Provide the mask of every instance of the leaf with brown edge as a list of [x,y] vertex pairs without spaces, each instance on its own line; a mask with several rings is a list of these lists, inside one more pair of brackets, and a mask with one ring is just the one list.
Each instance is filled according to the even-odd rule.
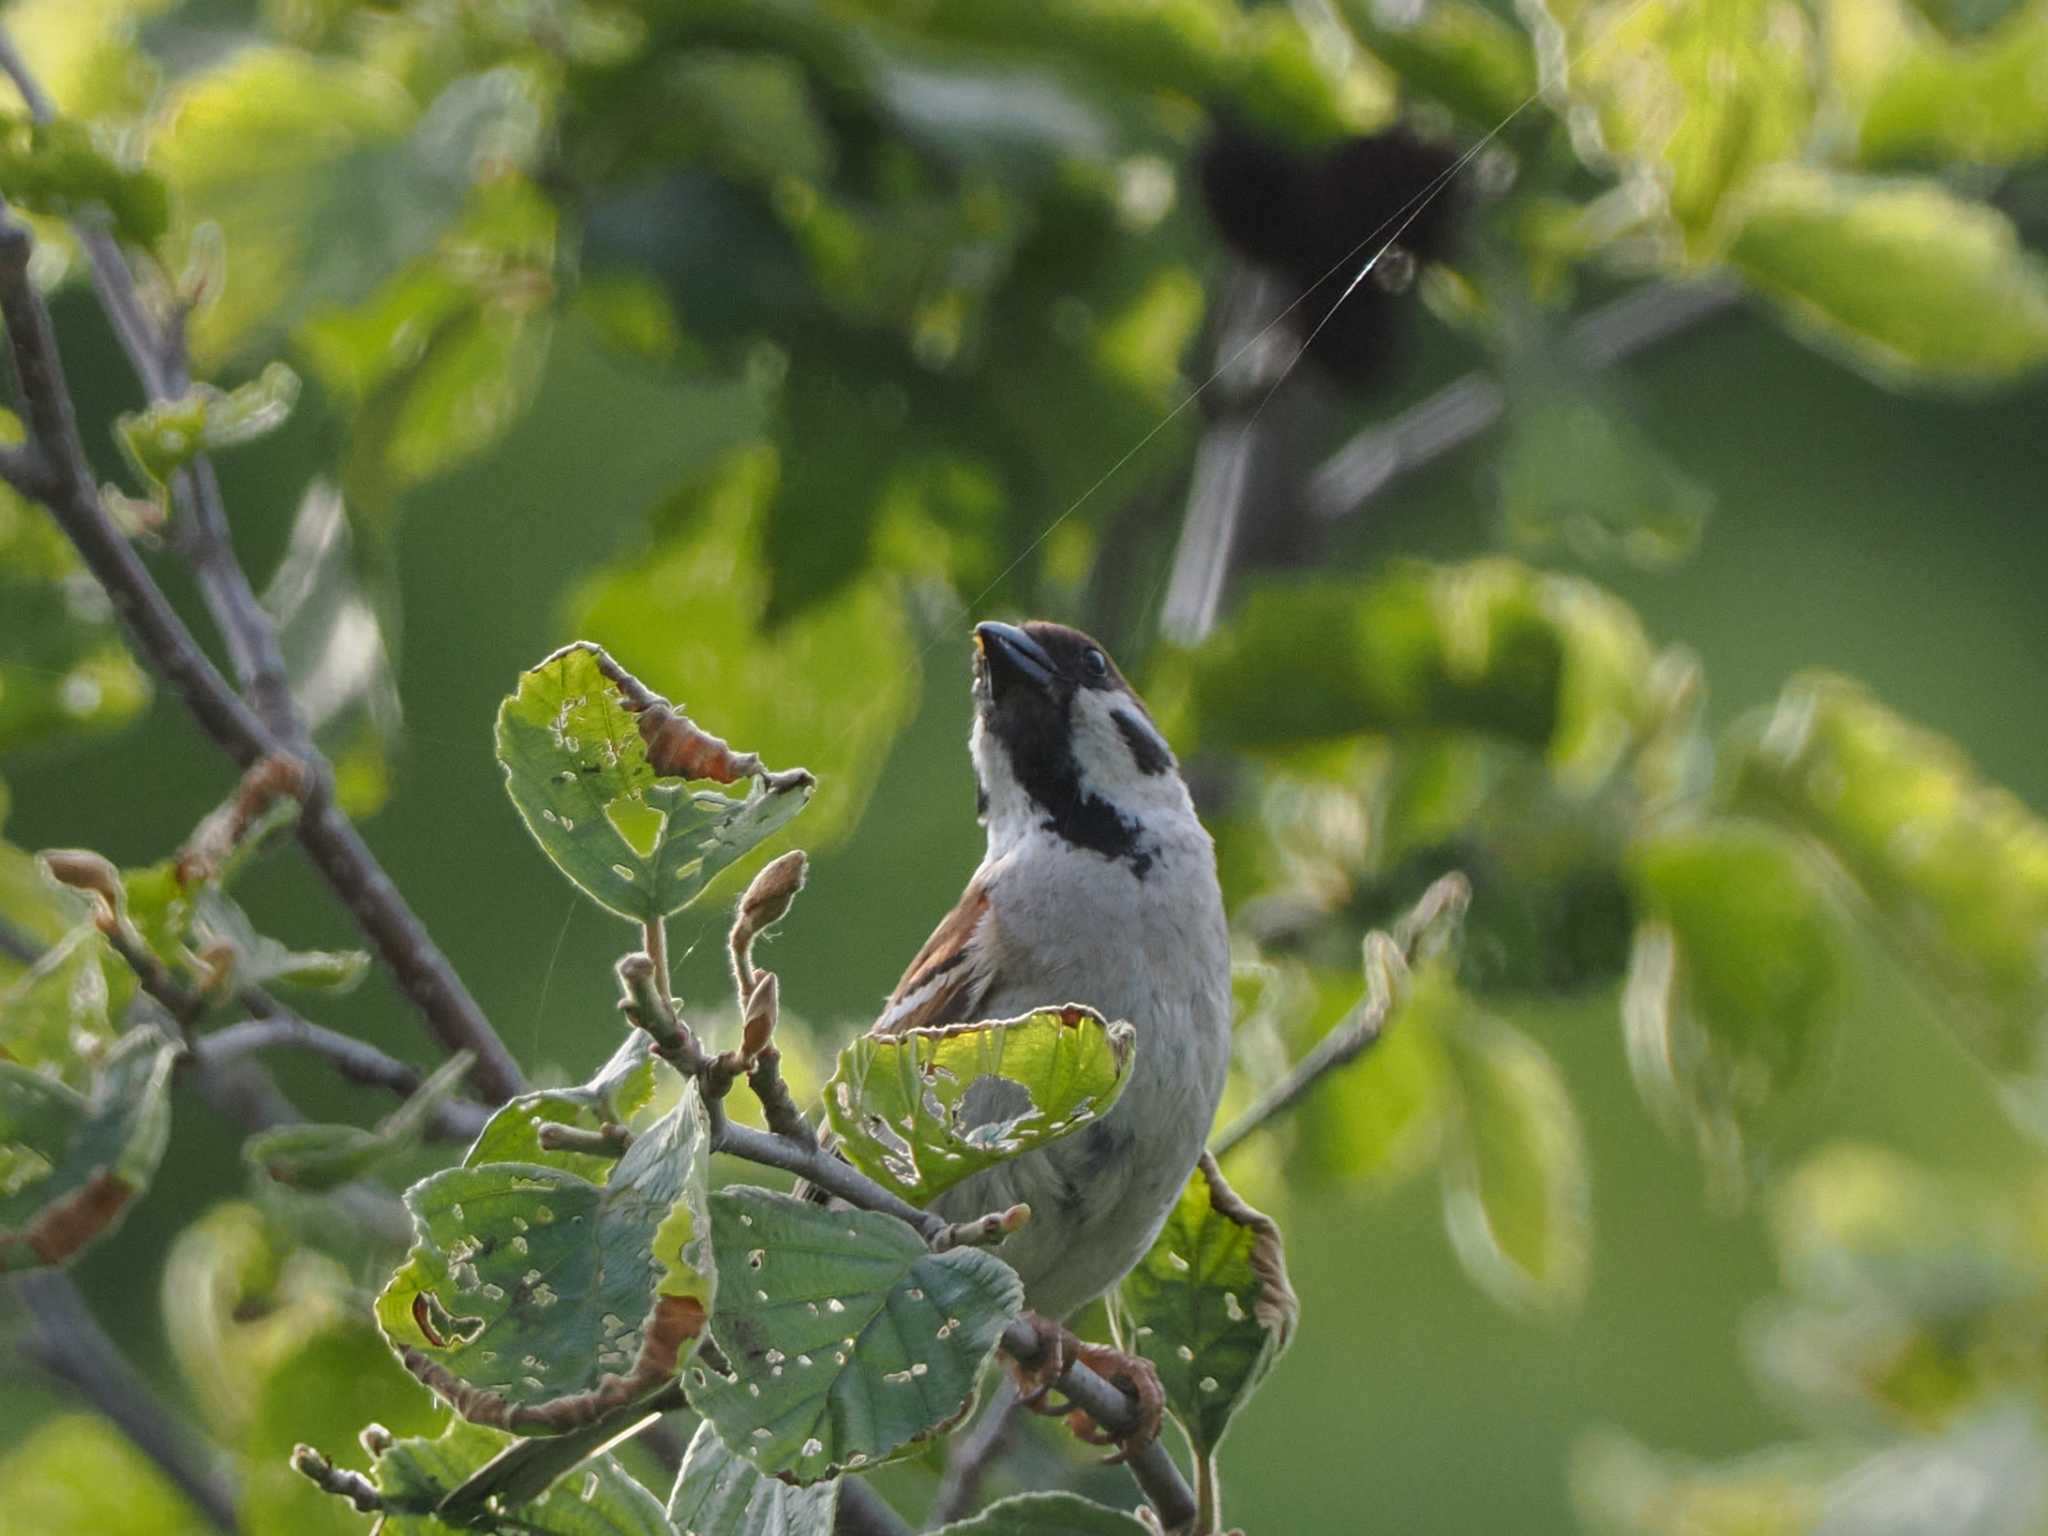
[[1198,1455],[1212,1454],[1234,1417],[1290,1342],[1300,1308],[1287,1276],[1283,1243],[1276,1223],[1243,1201],[1224,1179],[1213,1157],[1205,1153],[1154,1245],[1111,1296],[1111,1313],[1121,1343],[1154,1362],[1170,1409]]
[[160,1161],[169,1133],[168,1086],[176,1048],[153,1028],[139,1028],[124,1035],[98,1069],[90,1095],[82,1095],[53,1079],[11,1062],[0,1062],[0,1273],[63,1264],[115,1227],[131,1201],[147,1187]]
[[702,1331],[714,1291],[705,1186],[709,1148],[703,1111],[694,1087],[687,1087],[674,1109],[634,1141],[601,1185],[565,1168],[534,1162],[494,1162],[443,1170],[406,1191],[416,1233],[413,1249],[377,1299],[376,1312],[387,1341],[410,1371],[470,1421],[532,1435],[567,1432],[648,1394],[670,1380]]
[[[518,691],[499,708],[496,737],[507,790],[529,830],[558,868],[600,905],[636,923],[656,922],[695,900],[718,874],[788,822],[807,803],[816,784],[805,769],[770,773],[753,754],[735,753],[644,687],[598,646],[580,641],[564,647],[521,676]],[[689,787],[693,779],[726,783],[754,780],[745,796]]]

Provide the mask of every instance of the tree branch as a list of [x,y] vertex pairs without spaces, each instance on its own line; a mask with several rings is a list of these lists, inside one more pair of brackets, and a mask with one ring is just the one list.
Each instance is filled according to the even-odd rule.
[[[193,1054],[200,1062],[220,1066],[251,1054],[276,1049],[298,1050],[321,1057],[348,1080],[387,1090],[403,1099],[418,1089],[424,1074],[365,1042],[305,1019],[258,988],[245,988],[237,998],[255,1017],[206,1034],[194,1043]],[[436,1106],[429,1122],[429,1132],[441,1140],[472,1142],[491,1116],[489,1107],[470,1101],[450,1098]]]
[[234,1490],[192,1443],[179,1418],[169,1411],[98,1323],[67,1274],[51,1270],[20,1275],[12,1286],[30,1321],[30,1333],[20,1346],[25,1357],[70,1387],[121,1430],[223,1533],[237,1531]]
[[1367,996],[1323,1036],[1311,1050],[1210,1143],[1210,1152],[1218,1159],[1307,1094],[1326,1074],[1355,1059],[1380,1040],[1384,1024],[1403,993],[1406,972],[1423,956],[1440,945],[1462,917],[1470,899],[1470,885],[1463,873],[1453,872],[1440,877],[1424,893],[1390,937],[1375,930],[1366,943]]
[[[1356,513],[1395,480],[1426,467],[1484,433],[1500,419],[1507,404],[1502,386],[1488,373],[1475,370],[1386,421],[1360,431],[1326,459],[1310,476],[1305,497],[1313,515],[1333,521]],[[1740,292],[1733,282],[1715,280],[1689,285],[1650,284],[1629,293],[1573,323],[1567,344],[1590,369],[1604,369],[1687,331],[1734,306]]]
[[[446,1050],[470,1049],[477,1057],[476,1079],[483,1092],[501,1101],[523,1090],[524,1076],[483,1013],[345,814],[333,803],[331,770],[302,735],[287,702],[271,707],[283,715],[284,731],[252,710],[212,665],[107,513],[86,458],[46,308],[27,277],[31,238],[0,206],[0,316],[6,326],[35,452],[0,460],[0,475],[49,508],[107,594],[135,649],[179,693],[203,729],[244,769],[265,756],[296,755],[307,764],[308,790],[296,830],[300,842]],[[274,649],[276,632],[223,543],[216,555],[215,584],[232,598],[233,613],[222,622],[263,630]],[[0,64],[16,72],[20,63],[0,50]]]

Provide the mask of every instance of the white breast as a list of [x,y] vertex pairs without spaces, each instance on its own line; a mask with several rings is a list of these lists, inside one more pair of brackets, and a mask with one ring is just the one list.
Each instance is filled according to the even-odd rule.
[[1048,1003],[1079,1002],[1136,1029],[1133,1077],[1112,1113],[1094,1126],[966,1182],[936,1203],[949,1219],[962,1220],[1020,1201],[1032,1205],[1033,1220],[999,1250],[1025,1280],[1028,1306],[1057,1319],[1116,1282],[1148,1248],[1193,1169],[1213,1121],[1227,1068],[1231,1015],[1228,939],[1210,840],[1191,813],[1151,820],[1147,830],[1156,852],[1141,879],[1130,866],[1033,829],[983,865],[1000,944],[994,987],[977,1012],[1000,1019]]

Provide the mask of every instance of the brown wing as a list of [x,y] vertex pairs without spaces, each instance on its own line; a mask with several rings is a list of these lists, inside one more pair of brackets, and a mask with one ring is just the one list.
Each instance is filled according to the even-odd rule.
[[941,1026],[970,1020],[993,976],[996,949],[994,919],[987,889],[978,876],[910,963],[870,1033],[892,1036],[912,1028]]

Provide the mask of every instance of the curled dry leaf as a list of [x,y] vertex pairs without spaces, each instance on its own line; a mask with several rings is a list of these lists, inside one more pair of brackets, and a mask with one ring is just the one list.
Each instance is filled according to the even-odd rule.
[[176,856],[174,870],[178,883],[188,889],[217,879],[230,858],[254,832],[267,825],[271,811],[283,800],[302,801],[307,789],[305,765],[295,757],[276,755],[261,759],[247,770],[232,796],[200,822]]

